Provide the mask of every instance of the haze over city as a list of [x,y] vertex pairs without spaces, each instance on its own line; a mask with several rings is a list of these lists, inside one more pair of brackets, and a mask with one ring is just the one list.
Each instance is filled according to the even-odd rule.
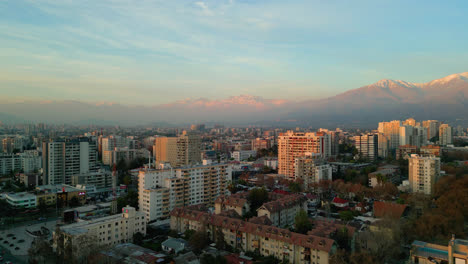
[[104,263],[171,264],[468,264],[468,35],[468,1],[396,0],[292,0],[0,0],[0,264],[99,264]]

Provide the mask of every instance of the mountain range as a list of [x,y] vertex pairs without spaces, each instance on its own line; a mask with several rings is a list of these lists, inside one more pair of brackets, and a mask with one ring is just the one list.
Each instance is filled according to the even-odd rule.
[[36,101],[8,102],[0,104],[0,121],[5,123],[24,122],[36,122],[107,125],[114,124],[133,125],[160,122],[168,122],[174,124],[183,124],[203,122],[234,124],[291,125],[291,126],[304,125],[327,127],[344,126],[367,127],[375,127],[379,121],[412,118],[419,120],[426,119],[436,119],[450,123],[468,124],[468,72],[451,75],[425,83],[414,83],[398,80],[383,79],[375,83],[327,98],[314,100],[294,101],[279,99],[266,99],[259,96],[243,95],[217,100],[203,98],[182,100],[171,103],[152,106],[129,106],[116,103],[91,103],[76,101]]

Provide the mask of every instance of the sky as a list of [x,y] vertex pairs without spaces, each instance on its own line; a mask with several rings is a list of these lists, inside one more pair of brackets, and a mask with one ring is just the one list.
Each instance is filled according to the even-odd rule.
[[0,96],[5,100],[74,100],[86,102],[113,102],[130,105],[155,105],[190,99],[205,98],[216,100],[246,94],[271,99],[297,100],[323,98],[372,83],[384,78],[405,80],[412,82],[425,82],[455,73],[468,71],[468,21],[467,17],[468,1],[372,0],[339,1],[219,0],[196,1],[174,0],[89,0],[46,0],[42,1],[0,0]]

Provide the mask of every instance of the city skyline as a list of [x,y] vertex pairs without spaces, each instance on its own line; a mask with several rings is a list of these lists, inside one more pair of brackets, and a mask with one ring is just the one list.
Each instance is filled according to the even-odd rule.
[[96,2],[50,1],[5,1],[0,3],[0,70],[0,85],[5,88],[2,97],[9,102],[29,100],[75,101],[94,103],[153,106],[183,101],[196,101],[200,98],[215,102],[243,94],[275,101],[280,99],[292,101],[325,98],[384,79],[400,79],[418,83],[422,83],[451,74],[466,71],[468,55],[464,49],[468,39],[462,32],[467,26],[463,16],[467,6],[462,0],[450,5],[433,1],[416,1],[409,3],[401,1],[384,2],[364,1],[345,3],[258,1],[151,1],[134,3],[120,0]]

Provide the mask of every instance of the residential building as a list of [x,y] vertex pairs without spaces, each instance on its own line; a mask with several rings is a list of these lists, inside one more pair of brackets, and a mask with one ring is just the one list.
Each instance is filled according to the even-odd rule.
[[32,187],[39,185],[39,181],[40,175],[37,173],[22,173],[18,175],[19,181],[23,184],[27,186],[34,186]]
[[438,136],[439,136],[439,127],[441,124],[442,123],[436,120],[428,120],[423,122],[422,126],[427,128],[427,139],[430,140],[435,137]]
[[388,157],[386,156],[391,155],[396,150],[400,143],[400,127],[402,122],[398,120],[395,120],[390,122],[380,122],[378,128],[379,136],[378,140],[379,144],[379,155],[383,157]]
[[269,218],[273,226],[281,227],[285,227],[292,226],[295,220],[295,217],[300,210],[303,210],[307,212],[307,199],[304,195],[300,194],[293,194],[289,195],[284,195],[283,197],[276,200],[265,203],[257,209],[257,216],[260,217],[265,216]]
[[447,146],[448,145],[453,144],[453,132],[452,127],[447,124],[441,124],[439,128],[439,145],[443,146]]
[[18,193],[9,193],[5,195],[5,196],[7,203],[16,208],[35,208],[37,204],[36,203],[36,195],[29,193],[25,192],[22,192]]
[[432,155],[438,157],[440,156],[441,147],[439,146],[431,145],[427,145],[429,146],[422,146],[420,149],[420,155],[425,156],[430,156]]
[[15,172],[32,173],[41,169],[42,165],[42,161],[40,156],[27,153],[21,153],[15,154],[11,153],[9,154],[0,154],[0,175],[6,175]]
[[146,225],[145,214],[137,211],[132,207],[128,206],[122,208],[122,213],[90,220],[80,220],[79,222],[59,227],[60,232],[54,232],[54,246],[60,254],[60,251],[65,249],[64,245],[68,244],[73,251],[70,253],[74,256],[78,256],[83,255],[81,251],[83,249],[80,245],[83,240],[92,240],[98,246],[113,246],[121,243],[132,242],[134,234],[139,233],[146,235]]
[[102,139],[102,152],[107,151],[111,151],[115,149],[116,148],[123,148],[136,149],[136,140],[133,139],[133,137],[126,137],[111,135],[112,136],[104,137]]
[[314,235],[306,235],[292,232],[288,230],[269,225],[257,224],[241,220],[218,215],[211,215],[207,212],[203,212],[184,208],[176,208],[171,213],[171,229],[181,232],[188,230],[204,230],[212,240],[216,242],[216,235],[219,231],[223,234],[225,242],[232,247],[244,252],[249,251],[254,251],[263,256],[273,256],[279,259],[290,263],[303,264],[315,263],[318,264],[328,264],[332,255],[336,252],[336,242],[332,239],[325,237]]
[[276,158],[266,158],[264,161],[264,166],[270,167],[271,169],[276,170],[278,167],[278,159]]
[[406,156],[412,154],[417,154],[418,150],[417,146],[409,145],[400,145],[396,151],[396,159],[405,159]]
[[98,171],[97,162],[98,156],[96,143],[88,138],[81,138],[68,141],[43,142],[43,159],[44,183],[49,184],[71,184],[73,175],[83,174]]
[[223,195],[218,197],[215,202],[215,212],[216,214],[220,214],[224,211],[233,210],[240,216],[242,216],[248,212],[250,211],[250,205],[247,199],[247,195],[244,193],[238,193],[227,196]]
[[375,160],[377,158],[378,154],[378,134],[368,134],[364,135],[356,136],[354,137],[355,143],[355,145],[361,158],[367,159],[371,161]]
[[22,152],[26,144],[25,140],[23,137],[19,136],[14,136],[12,137],[7,137],[3,139],[2,140],[2,149],[4,153],[12,153],[15,151]]
[[102,158],[103,164],[108,165],[112,165],[116,164],[120,161],[122,160],[128,163],[129,162],[138,158],[144,158],[148,159],[150,156],[150,152],[146,149],[130,149],[127,147],[117,147],[112,150],[104,150],[103,153]]
[[422,147],[420,146],[426,145],[427,139],[427,128],[419,126],[404,125],[400,127],[399,140],[399,145],[413,145],[417,147]]
[[148,221],[167,218],[171,210],[176,207],[192,205],[198,204],[213,205],[218,196],[227,194],[227,183],[232,180],[232,169],[231,165],[225,164],[208,164],[206,165],[200,165],[176,168],[164,168],[141,170],[138,175],[139,179],[138,185],[139,195],[139,210],[145,213]]
[[308,190],[314,183],[318,183],[323,180],[332,180],[332,166],[322,159],[313,157],[313,156],[308,155],[306,156],[296,158],[294,163],[295,173],[295,179],[302,179],[303,183],[304,190]]
[[112,189],[114,182],[111,171],[103,169],[99,169],[98,171],[74,175],[72,176],[72,180],[71,185],[75,186],[78,185],[91,185],[95,187],[96,189],[101,190],[108,190],[106,191],[112,190]]
[[189,243],[185,240],[180,238],[171,238],[171,237],[161,243],[161,246],[162,250],[168,253],[175,254],[177,255],[180,252],[184,250],[188,247],[189,247]]
[[374,172],[368,174],[369,187],[373,188],[386,182],[390,182],[391,183],[396,184],[400,182],[400,174],[399,170],[381,168]]
[[231,154],[231,157],[235,159],[233,160],[239,161],[243,161],[248,159],[252,157],[256,157],[257,153],[257,151],[255,150],[241,150],[237,151],[233,151]]
[[440,158],[432,156],[423,157],[413,153],[409,159],[409,171],[410,191],[413,192],[423,193],[427,195],[431,195],[434,190],[434,186],[435,182],[439,179],[440,173]]
[[327,158],[331,156],[331,151],[330,136],[323,132],[308,133],[289,131],[285,133],[280,133],[278,140],[278,173],[286,176],[291,179],[295,179],[295,170],[294,166],[295,158],[303,156],[307,153],[314,153],[322,155],[323,158]]
[[261,149],[268,149],[272,147],[271,140],[269,139],[259,138],[255,138],[257,139],[252,139],[251,144],[251,150],[253,150],[257,151]]
[[468,240],[456,239],[453,235],[452,238],[449,242],[447,246],[439,245],[416,240],[412,244],[410,252],[410,259],[411,263],[430,264],[435,263],[458,264],[463,264],[468,263]]
[[181,135],[177,137],[160,137],[156,138],[155,143],[153,147],[153,151],[155,156],[156,163],[163,162],[168,162],[174,167],[185,166],[194,164],[201,163],[201,140],[200,136],[196,134],[184,131]]

